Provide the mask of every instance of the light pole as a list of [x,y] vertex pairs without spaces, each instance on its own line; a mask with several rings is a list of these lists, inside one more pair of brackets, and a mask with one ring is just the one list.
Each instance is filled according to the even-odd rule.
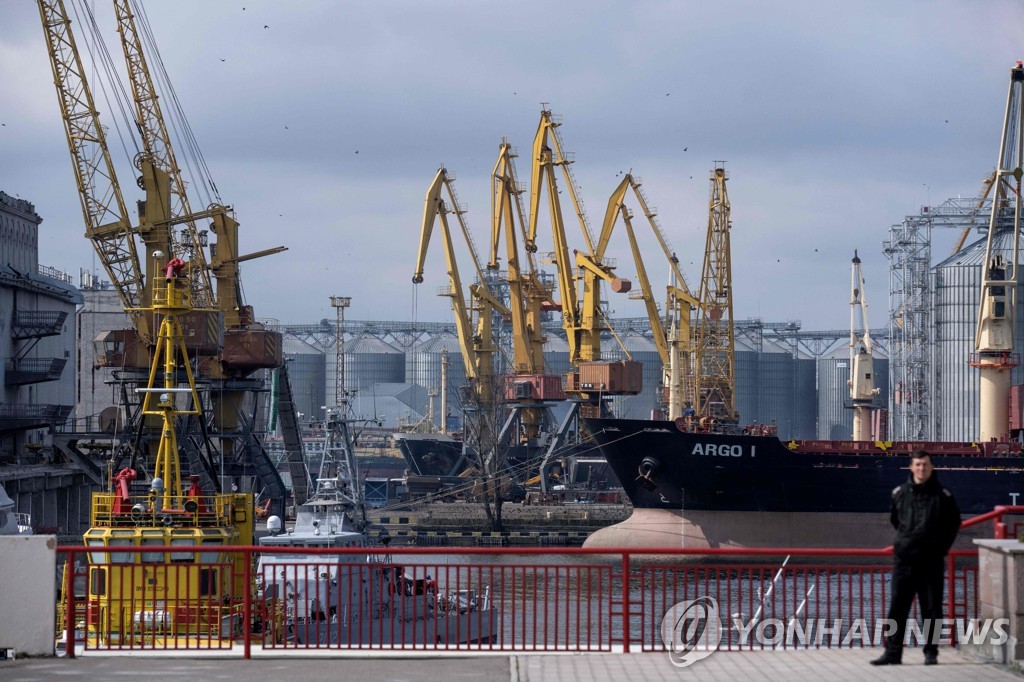
[[330,296],[331,306],[336,309],[336,372],[335,405],[340,406],[344,404],[347,393],[345,389],[344,360],[344,310],[351,305],[351,297]]

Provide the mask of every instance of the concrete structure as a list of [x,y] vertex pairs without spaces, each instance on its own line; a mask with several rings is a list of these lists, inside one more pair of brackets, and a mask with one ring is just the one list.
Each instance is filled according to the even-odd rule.
[[[34,535],[30,536],[0,536],[0,573],[3,583],[0,596],[0,650],[13,648],[16,655],[39,656],[53,656],[55,645],[56,564],[56,538],[51,535]],[[0,677],[7,677],[1,669]]]
[[46,428],[62,422],[72,411],[75,401],[75,382],[78,364],[75,345],[75,306],[83,300],[67,274],[39,265],[37,247],[39,226],[42,221],[31,202],[0,193],[0,343],[0,463],[34,463],[46,448]]
[[[30,515],[35,533],[56,533],[64,540],[79,540],[88,516],[90,486],[78,469],[66,465],[53,450],[50,429],[63,424],[78,403],[78,385],[81,349],[77,343],[76,305],[84,301],[79,291],[71,284],[71,276],[38,264],[38,229],[42,220],[31,203],[0,192],[0,481],[15,504],[15,511]],[[52,630],[48,624],[48,638],[52,640]],[[0,603],[0,613],[8,611]]]
[[980,539],[974,541],[979,550],[978,588],[979,592],[979,619],[1006,619],[1009,623],[1004,629],[1008,637],[1004,643],[992,637],[986,644],[977,646],[977,652],[1000,663],[1018,665],[1024,658],[1024,543],[1014,539]]
[[82,279],[83,304],[76,313],[76,337],[75,342],[80,371],[77,378],[75,396],[75,418],[80,430],[86,430],[97,423],[100,413],[106,408],[120,404],[121,400],[113,383],[113,367],[96,367],[97,351],[94,341],[101,332],[131,328],[132,324],[116,292],[110,283],[86,274]]

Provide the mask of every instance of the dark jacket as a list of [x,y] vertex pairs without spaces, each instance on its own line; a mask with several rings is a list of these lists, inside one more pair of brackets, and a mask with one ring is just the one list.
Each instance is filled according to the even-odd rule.
[[909,481],[893,490],[891,508],[891,522],[897,533],[894,545],[894,552],[898,558],[907,561],[922,559],[939,559],[947,554],[955,539],[960,526],[960,512],[953,494],[939,484],[937,475],[933,472],[929,479],[921,484],[914,484],[912,474]]

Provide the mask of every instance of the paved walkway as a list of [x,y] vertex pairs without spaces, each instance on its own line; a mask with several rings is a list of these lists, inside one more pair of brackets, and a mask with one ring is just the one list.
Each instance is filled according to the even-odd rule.
[[147,682],[209,680],[333,682],[340,680],[387,680],[391,682],[463,681],[558,682],[621,682],[625,680],[662,681],[805,680],[826,679],[830,682],[862,680],[885,680],[941,682],[957,680],[1021,682],[1024,678],[1006,667],[970,660],[953,651],[942,649],[939,666],[924,667],[919,650],[907,650],[904,666],[874,667],[867,663],[880,652],[871,650],[788,650],[741,652],[719,652],[684,669],[673,667],[666,654],[574,654],[454,656],[397,656],[386,653],[356,657],[295,656],[263,657],[246,660],[233,657],[199,657],[142,655],[124,656],[86,655],[76,659],[55,658],[0,661],[0,681],[30,682],[80,678],[96,680],[143,680]]

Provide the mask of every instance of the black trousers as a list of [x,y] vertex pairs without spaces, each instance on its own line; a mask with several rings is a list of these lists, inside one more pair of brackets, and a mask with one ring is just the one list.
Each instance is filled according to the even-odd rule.
[[887,643],[887,650],[890,655],[897,657],[902,655],[907,624],[907,620],[915,595],[918,599],[920,614],[924,624],[924,654],[937,653],[942,615],[945,558],[928,558],[906,561],[896,557],[894,565],[892,584],[892,598],[887,617],[896,623],[896,630]]

